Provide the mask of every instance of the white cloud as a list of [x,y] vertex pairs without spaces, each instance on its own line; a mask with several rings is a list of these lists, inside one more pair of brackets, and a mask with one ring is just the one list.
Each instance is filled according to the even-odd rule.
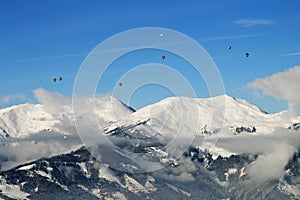
[[168,180],[182,182],[190,182],[195,180],[194,176],[191,174],[197,170],[196,166],[194,164],[189,158],[181,157],[179,161],[180,165],[178,167],[174,168],[165,168],[162,170],[161,170],[154,172],[156,175]]
[[278,144],[276,148],[272,148],[273,151],[264,154],[259,156],[254,163],[251,164],[249,168],[249,175],[252,179],[252,181],[260,183],[262,182],[274,180],[278,180],[280,178],[284,175],[284,168],[285,166],[288,162],[290,158],[297,150],[296,148],[286,143],[279,143],[278,141]]
[[79,139],[74,136],[68,138],[68,141],[64,140],[63,136],[56,133],[48,133],[48,136],[42,133],[31,137],[26,138],[21,140],[14,139],[10,141],[6,141],[6,145],[0,146],[0,153],[1,151],[0,160],[0,166],[1,170],[6,170],[21,164],[32,161],[38,159],[42,157],[48,157],[63,153],[66,153],[77,149],[82,146]]
[[259,155],[257,159],[247,167],[247,173],[251,179],[252,182],[257,183],[261,183],[266,182],[272,180],[277,180],[283,176],[284,172],[284,168],[285,166],[293,155],[299,149],[300,145],[300,134],[295,134],[295,130],[280,129],[276,129],[273,133],[265,135],[255,135],[251,134],[245,135],[240,135],[236,137],[222,138],[219,139],[216,145],[231,152],[234,152],[240,155],[241,154]]
[[45,105],[45,109],[48,110],[46,111],[52,114],[63,112],[70,112],[71,110],[71,105],[72,101],[70,97],[64,96],[63,95],[56,92],[49,92],[42,88],[39,88],[33,91],[33,92],[36,99],[43,105]]
[[250,34],[246,34],[244,35],[240,35],[224,36],[220,36],[209,38],[203,40],[206,41],[210,41],[223,40],[238,39],[242,38],[246,38],[258,36],[259,35]]
[[12,101],[13,100],[26,100],[27,98],[23,95],[21,93],[17,93],[15,94],[10,94],[3,97],[2,98],[0,101],[2,103],[8,103]]
[[285,55],[287,56],[299,56],[300,54],[300,52],[295,52],[291,53]]
[[87,52],[77,52],[79,53],[74,53],[59,55],[53,56],[49,56],[35,57],[22,59],[7,61],[8,62],[3,62],[3,64],[17,63],[32,62],[36,61],[51,60],[63,58],[74,57],[85,56],[89,53]]
[[295,112],[298,106],[300,106],[300,95],[299,91],[300,81],[300,66],[296,66],[284,72],[280,72],[264,78],[260,78],[255,80],[254,81],[247,84],[247,87],[251,88],[255,90],[262,90],[265,95],[273,96],[274,97],[279,100],[285,100],[289,102],[289,110]]
[[274,21],[273,20],[265,19],[248,18],[241,18],[243,19],[238,19],[233,22],[233,23],[246,27],[251,27],[259,25],[270,25],[274,23]]

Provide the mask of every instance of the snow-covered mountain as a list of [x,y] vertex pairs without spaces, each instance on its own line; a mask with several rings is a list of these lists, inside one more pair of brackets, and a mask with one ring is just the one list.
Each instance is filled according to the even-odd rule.
[[86,148],[80,148],[79,150],[49,158],[44,158],[18,166],[9,170],[0,172],[0,199],[7,199],[103,199],[120,199],[124,200],[129,199],[258,199],[277,200],[300,199],[300,183],[299,179],[300,171],[299,157],[300,153],[296,153],[285,167],[283,177],[279,180],[274,180],[260,184],[251,184],[247,171],[247,167],[253,162],[255,162],[255,157],[247,155],[237,155],[226,158],[220,156],[214,161],[209,153],[202,152],[195,148],[190,148],[179,162],[177,166],[169,166],[158,171],[139,174],[122,172],[114,169],[94,158]]
[[[122,127],[134,126],[134,130],[138,130],[144,132],[145,136],[150,136],[158,133],[162,134],[182,132],[195,132],[200,133],[204,131],[208,132],[221,129],[222,124],[234,132],[240,127],[249,128],[255,127],[255,133],[266,133],[271,132],[277,127],[282,127],[286,128],[291,125],[299,122],[300,118],[287,118],[284,112],[273,114],[268,114],[258,107],[242,99],[237,99],[224,95],[216,97],[203,99],[180,97],[171,97],[143,108],[135,112],[133,109],[127,106],[112,96],[106,96],[102,95],[97,97],[94,103],[92,99],[85,100],[86,105],[95,103],[95,108],[94,113],[98,119],[104,121],[104,131],[107,133],[113,132],[114,129]],[[72,106],[71,103],[58,106],[54,106],[43,104],[24,104],[2,109],[0,111],[0,134],[4,137],[14,137],[19,138],[43,131],[47,131],[51,130],[68,134],[68,132],[74,133],[75,129],[66,130],[68,126],[74,126]]]
[[[0,172],[0,198],[7,199],[108,199],[153,199],[162,198],[197,199],[201,198],[208,199],[279,199],[300,198],[299,134],[298,133],[299,117],[291,117],[286,112],[268,114],[258,107],[244,100],[230,97],[226,95],[210,98],[201,99],[181,97],[171,97],[136,111],[132,109],[113,97],[100,95],[95,100],[91,98],[80,100],[74,113],[70,99],[58,100],[56,95],[53,101],[48,95],[46,100],[37,105],[25,104],[0,110],[1,151],[0,156],[0,166],[5,166],[5,170]],[[117,148],[105,142],[96,147],[83,147],[78,150],[80,138],[76,137],[74,119],[82,122],[82,130],[91,131],[83,128],[97,127],[96,133],[108,138]],[[56,141],[53,133],[57,133],[71,136],[66,140]],[[94,103],[93,110],[84,109]],[[173,153],[178,150],[179,154]]]
[[201,98],[173,97],[167,98],[155,104],[145,107],[113,124],[106,126],[105,133],[110,134],[125,130],[129,133],[131,129],[132,134],[143,132],[147,138],[156,133],[164,134],[181,132],[186,133],[192,133],[196,132],[197,134],[218,132],[222,129],[226,129],[230,130],[235,134],[245,131],[246,132],[252,132],[255,134],[264,134],[272,132],[278,127],[287,128],[292,124],[300,121],[300,117],[295,117],[291,118],[284,114],[285,111],[280,113],[272,114],[267,113],[257,106],[241,99],[237,99],[226,95],[216,97],[199,99]]
[[[199,147],[203,149],[209,149],[216,159],[219,155],[228,156],[240,153],[240,149],[235,149],[223,141],[229,140],[236,141],[237,138],[247,140],[246,136],[256,136],[253,141],[262,136],[267,137],[279,129],[286,130],[300,121],[300,117],[292,117],[284,111],[279,113],[269,114],[257,106],[244,100],[231,97],[227,95],[224,95],[211,98],[198,98],[176,97],[167,98],[155,104],[150,105],[141,109],[114,123],[107,125],[104,129],[104,134],[116,137],[129,137],[139,139],[146,139],[155,138],[164,144],[168,144],[172,141],[176,145],[170,146],[174,148],[164,149],[169,155],[173,153],[173,157],[178,157],[182,152],[174,153],[174,149],[185,149],[190,145],[194,138],[201,137]],[[140,145],[138,141],[132,145]],[[216,142],[219,141],[220,145]]]
[[[167,98],[157,103],[148,106],[136,111],[127,106],[114,97],[106,95],[96,95],[95,99],[91,98],[82,99],[78,103],[79,107],[75,113],[72,109],[72,103],[70,99],[63,97],[59,95],[47,94],[41,104],[25,104],[11,107],[0,110],[0,135],[4,138],[26,138],[35,134],[46,135],[57,133],[64,135],[76,135],[77,130],[73,119],[81,121],[82,129],[85,132],[93,128],[96,134],[101,133],[105,135],[136,138],[135,143],[130,144],[138,146],[142,140],[152,139],[162,144],[167,144],[173,141],[169,149],[165,149],[162,153],[160,148],[148,148],[148,150],[160,156],[174,154],[173,157],[178,158],[182,153],[182,151],[174,153],[175,148],[187,149],[196,136],[205,137],[206,144],[202,143],[202,149],[209,148],[211,152],[216,158],[220,154],[224,156],[229,156],[238,152],[222,147],[215,146],[216,141],[223,137],[232,137],[236,135],[263,135],[272,133],[279,128],[297,130],[297,125],[300,121],[300,117],[291,117],[283,112],[270,115],[255,105],[243,100],[224,95],[211,98],[201,98],[173,97]],[[93,110],[86,109],[92,105]],[[77,128],[81,126],[77,124]]]
[[[184,199],[193,196],[193,198],[209,198],[213,196],[221,198],[226,198],[226,190],[216,183],[214,179],[209,177],[208,173],[200,169],[198,173],[199,175],[199,181],[195,182],[193,187],[188,186],[185,182],[175,181],[176,177],[172,178],[164,177],[167,172],[163,172],[139,174],[133,174],[117,171],[102,163],[93,158],[89,152],[84,147],[76,151],[46,159],[42,159],[22,165],[7,171],[0,172],[0,198],[23,199],[143,199],[155,199],[159,198],[166,199],[175,199],[179,198]],[[197,188],[206,187],[208,191],[194,190]],[[170,168],[170,175],[172,170],[178,170],[175,168]]]
[[[4,137],[23,138],[37,133],[53,131],[64,134],[73,134],[76,132],[73,119],[74,115],[72,108],[71,101],[64,104],[56,104],[52,105],[44,104],[31,104],[27,103],[6,108],[0,110],[0,136]],[[135,110],[125,105],[114,97],[102,95],[95,98],[95,103],[93,98],[83,100],[83,104],[95,104],[95,108],[94,112],[97,118],[107,123],[118,120],[130,114]]]

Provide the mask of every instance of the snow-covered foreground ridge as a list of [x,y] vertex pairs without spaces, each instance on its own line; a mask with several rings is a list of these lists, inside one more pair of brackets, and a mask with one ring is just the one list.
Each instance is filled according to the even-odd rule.
[[[6,108],[0,110],[0,135],[3,137],[13,137],[20,138],[28,136],[32,134],[50,131],[66,134],[74,134],[76,131],[74,122],[74,118],[84,118],[90,114],[96,119],[95,123],[107,133],[119,127],[131,125],[148,125],[146,126],[139,126],[134,129],[146,132],[146,134],[153,134],[153,132],[163,134],[171,132],[187,132],[200,133],[213,132],[224,127],[229,128],[233,133],[255,129],[254,133],[267,133],[272,132],[275,128],[280,127],[286,128],[292,124],[300,122],[300,117],[288,117],[285,111],[280,113],[272,114],[268,114],[255,105],[241,99],[236,99],[225,95],[209,98],[201,98],[173,97],[167,98],[159,102],[145,107],[135,112],[130,108],[112,96],[99,95],[95,97],[95,103],[93,98],[82,100],[80,112],[74,113],[72,110],[72,102],[70,98],[59,96],[57,94],[47,93],[48,97],[41,100],[41,104],[26,104],[18,105]],[[86,106],[91,104],[95,104],[92,110],[85,110]]]

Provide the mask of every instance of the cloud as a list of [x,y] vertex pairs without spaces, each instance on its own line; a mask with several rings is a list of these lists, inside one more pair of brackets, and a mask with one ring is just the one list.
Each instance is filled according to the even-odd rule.
[[238,19],[232,22],[235,24],[236,24],[246,27],[251,27],[259,25],[270,25],[274,23],[274,21],[272,20],[263,19],[249,18],[241,18],[243,19]]
[[203,40],[205,41],[209,41],[224,40],[235,39],[246,38],[258,36],[259,35],[249,34],[245,34],[243,35],[224,36],[220,36],[209,38]]
[[5,142],[6,145],[0,146],[0,153],[1,151],[0,160],[0,170],[6,170],[21,164],[32,161],[38,159],[42,157],[48,157],[63,153],[66,153],[76,149],[80,148],[82,145],[80,141],[76,136],[68,137],[68,141],[64,140],[63,136],[53,132],[54,133],[48,133],[46,136],[45,133],[38,134],[21,140],[16,139],[12,139]]
[[239,155],[244,154],[255,155],[259,155],[258,158],[247,167],[247,173],[251,179],[252,183],[262,183],[281,178],[284,173],[284,167],[288,162],[295,152],[297,152],[300,146],[300,135],[295,133],[295,131],[281,128],[278,128],[273,132],[267,135],[261,134],[258,135],[248,134],[230,137],[219,138],[216,146],[220,148],[228,151],[233,152]]
[[38,61],[49,60],[53,60],[63,58],[76,57],[85,56],[89,53],[87,52],[77,52],[79,53],[74,53],[59,55],[53,56],[49,56],[35,57],[22,59],[7,61],[8,62],[3,62],[3,64],[18,63],[31,62]]
[[[105,120],[112,121],[116,120],[113,118],[119,119],[123,114],[119,113],[120,116],[111,116],[111,103],[110,96],[106,95],[95,95],[96,100],[95,103],[93,97],[83,97],[73,98],[60,94],[56,92],[50,92],[42,88],[34,90],[34,95],[40,104],[44,105],[44,109],[49,113],[55,117],[57,121],[56,127],[63,132],[70,133],[79,133],[81,137],[87,138],[92,137],[99,133],[99,129],[101,131],[105,123],[104,119]],[[96,141],[90,140],[88,141],[93,143]],[[84,135],[81,133],[85,133]]]
[[179,160],[180,165],[178,167],[174,168],[165,168],[162,170],[161,170],[154,172],[157,176],[161,177],[168,180],[180,182],[190,182],[195,181],[195,177],[191,174],[197,170],[197,169],[195,165],[189,158],[181,157]]
[[64,96],[63,95],[56,92],[49,92],[42,88],[39,88],[35,90],[34,89],[33,93],[35,97],[39,102],[40,104],[45,105],[45,110],[51,114],[55,114],[65,112],[70,112],[71,110],[71,105],[72,101],[70,97]]
[[290,145],[286,143],[282,143],[278,142],[278,144],[276,148],[272,148],[273,151],[261,155],[257,158],[255,162],[251,164],[248,170],[249,176],[253,179],[251,180],[257,183],[260,183],[273,180],[277,180],[281,178],[284,174],[284,168],[285,166],[288,162],[291,157],[297,150],[295,147]]
[[26,100],[27,98],[23,95],[21,93],[18,93],[14,94],[10,94],[3,97],[2,98],[0,101],[2,103],[8,103],[14,100]]
[[260,78],[255,80],[254,81],[247,84],[247,87],[251,88],[255,90],[262,90],[265,95],[273,96],[274,97],[279,100],[285,100],[289,102],[289,108],[291,111],[295,111],[295,107],[300,106],[300,95],[299,91],[300,79],[300,66],[296,66],[287,70],[287,71],[276,73],[270,76],[264,78]]
[[299,56],[300,54],[300,52],[293,52],[295,53],[291,53],[284,55],[287,56]]

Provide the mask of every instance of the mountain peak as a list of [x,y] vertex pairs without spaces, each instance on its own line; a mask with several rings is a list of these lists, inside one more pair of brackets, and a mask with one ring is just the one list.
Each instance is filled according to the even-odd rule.
[[[75,125],[73,119],[73,112],[71,99],[66,97],[58,97],[50,93],[45,92],[41,96],[41,104],[33,104],[27,103],[13,106],[6,108],[0,109],[0,134],[4,137],[9,137],[22,138],[42,132],[49,131],[66,134],[75,134]],[[132,113],[134,110],[123,103],[111,95],[96,95],[95,98],[91,98],[79,99],[79,105],[83,108],[88,105],[92,105],[94,109],[87,109],[87,113],[83,114],[97,115],[98,119],[105,122],[110,121],[115,121]]]
[[[112,131],[117,127],[124,131],[126,129],[129,134],[136,132],[143,132],[145,136],[149,137],[155,133],[175,133],[179,132],[186,133],[193,133],[201,131],[203,128],[207,130],[208,128],[215,132],[224,128],[235,133],[237,128],[239,133],[242,130],[251,130],[251,132],[260,133],[268,133],[273,131],[277,127],[288,127],[289,120],[280,115],[272,114],[268,114],[257,106],[242,99],[232,97],[226,94],[218,96],[207,98],[174,97],[169,97],[140,109],[117,122],[110,127],[106,127],[106,130]],[[200,129],[196,130],[198,126]]]

